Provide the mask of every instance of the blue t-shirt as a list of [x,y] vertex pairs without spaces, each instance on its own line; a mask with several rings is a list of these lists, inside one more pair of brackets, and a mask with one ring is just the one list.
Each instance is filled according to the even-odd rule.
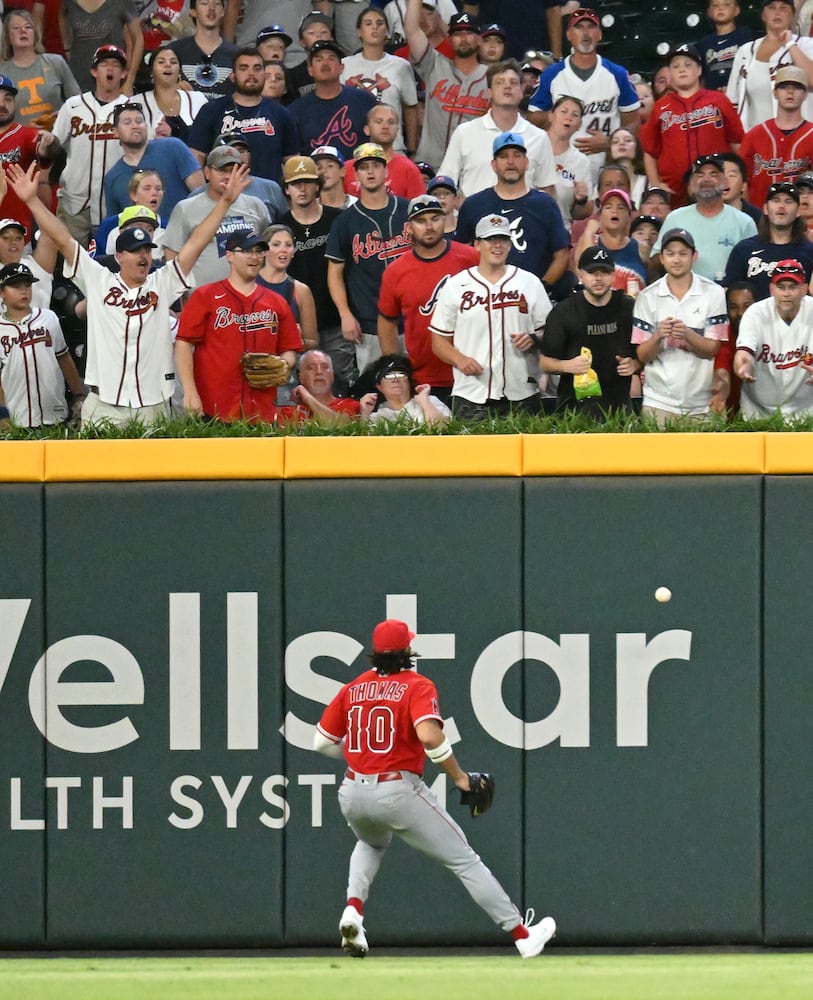
[[185,181],[190,175],[200,170],[200,165],[184,143],[173,137],[150,139],[137,166],[130,166],[120,159],[106,174],[104,180],[104,193],[107,214],[116,214],[133,203],[129,194],[129,183],[136,170],[154,169],[160,174],[164,189],[164,196],[160,206],[161,213],[168,218],[177,203],[190,193]]
[[285,158],[299,152],[299,142],[295,125],[287,109],[271,99],[263,98],[255,106],[245,106],[237,103],[230,96],[213,100],[199,110],[189,132],[189,146],[205,155],[211,151],[219,135],[239,131],[245,139],[251,158],[250,170],[253,175],[276,181],[280,180],[282,173],[282,163]]
[[532,190],[519,199],[507,200],[501,199],[494,189],[490,188],[465,198],[459,211],[455,239],[465,243],[473,243],[476,224],[483,217],[492,214],[500,214],[510,222],[512,247],[507,262],[529,271],[540,278],[548,271],[556,251],[569,247],[570,241],[562,217],[555,200],[543,192]]
[[802,264],[808,282],[812,281],[813,269],[813,243],[805,238],[800,243],[784,244],[776,244],[764,241],[757,236],[742,240],[732,249],[722,283],[727,287],[735,282],[746,281],[752,284],[756,301],[770,297],[770,280],[777,263],[787,259],[796,259]]
[[727,87],[736,52],[739,47],[752,41],[754,37],[753,31],[745,27],[739,27],[725,35],[711,34],[701,39],[697,47],[703,61],[703,74],[705,86],[709,89],[723,90]]
[[299,151],[309,155],[317,146],[326,145],[334,147],[347,159],[352,158],[353,149],[368,139],[363,131],[368,111],[378,103],[369,92],[343,84],[341,92],[337,97],[329,99],[319,98],[313,91],[293,102],[288,109],[296,124],[300,138]]

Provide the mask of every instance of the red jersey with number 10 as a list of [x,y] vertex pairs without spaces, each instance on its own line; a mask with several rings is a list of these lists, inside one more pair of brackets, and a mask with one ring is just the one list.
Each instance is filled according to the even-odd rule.
[[436,687],[429,679],[411,670],[383,676],[370,669],[345,686],[326,708],[317,727],[324,736],[337,744],[345,737],[344,755],[350,767],[362,774],[375,774],[393,770],[406,770],[419,774],[423,772],[425,752],[415,730],[417,722],[434,719],[442,725]]

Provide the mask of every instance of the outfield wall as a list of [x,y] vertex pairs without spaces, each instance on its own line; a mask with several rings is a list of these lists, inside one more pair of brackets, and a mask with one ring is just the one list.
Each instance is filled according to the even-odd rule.
[[[808,944],[813,942],[811,796],[813,682],[807,643],[810,596],[810,435],[685,435],[0,443],[0,508],[6,528],[0,597],[0,839],[7,885],[0,901],[0,948],[284,947],[334,945],[352,842],[334,799],[342,768],[308,749],[323,704],[364,665],[370,628],[385,615],[406,618],[416,630],[421,668],[434,678],[463,765],[495,772],[499,793],[494,811],[474,822],[449,790],[449,807],[517,902],[557,916],[561,944]],[[374,944],[491,944],[503,939],[450,875],[396,843],[385,862],[366,911]],[[672,588],[672,602],[658,605],[652,594],[659,584]]]

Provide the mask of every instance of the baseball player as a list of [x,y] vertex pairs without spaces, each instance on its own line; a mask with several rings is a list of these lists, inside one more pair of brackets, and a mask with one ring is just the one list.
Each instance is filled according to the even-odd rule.
[[504,930],[510,933],[522,958],[530,958],[540,954],[557,929],[551,916],[528,927],[498,881],[470,846],[463,831],[421,780],[426,756],[446,772],[475,816],[491,806],[495,786],[490,776],[463,771],[444,733],[435,684],[415,671],[412,661],[417,654],[409,646],[415,635],[402,620],[384,620],[375,627],[372,638],[371,668],[343,687],[323,713],[314,737],[314,750],[346,760],[348,767],[338,793],[340,808],[357,839],[350,861],[346,905],[339,923],[343,949],[354,957],[363,957],[369,952],[362,912],[372,884],[395,832],[409,845],[439,861],[459,878],[475,902]]
[[504,416],[515,410],[538,412],[540,404],[536,358],[532,351],[541,344],[539,337],[552,305],[540,280],[533,274],[506,263],[511,247],[511,225],[502,214],[481,218],[474,232],[480,259],[478,266],[469,268],[450,278],[440,291],[430,325],[434,354],[454,368],[453,412],[463,419],[484,419],[491,415]]
[[141,226],[126,230],[116,240],[116,256],[121,270],[116,275],[92,259],[61,222],[36,197],[37,173],[33,165],[25,172],[13,164],[8,171],[10,182],[21,199],[28,205],[38,226],[53,239],[65,259],[65,277],[75,281],[87,300],[87,348],[85,377],[89,392],[82,409],[82,421],[105,420],[122,425],[136,417],[146,424],[169,413],[169,400],[175,388],[173,350],[170,329],[170,304],[194,284],[190,272],[202,251],[214,236],[227,211],[248,182],[248,168],[242,165],[233,171],[222,194],[172,262],[151,272],[153,241]]
[[5,265],[0,271],[0,298],[3,308],[0,318],[0,410],[5,407],[13,423],[23,427],[36,427],[65,421],[69,415],[65,392],[66,381],[75,400],[84,399],[86,391],[68,349],[57,317],[50,309],[32,308],[32,285],[39,280],[23,263]]

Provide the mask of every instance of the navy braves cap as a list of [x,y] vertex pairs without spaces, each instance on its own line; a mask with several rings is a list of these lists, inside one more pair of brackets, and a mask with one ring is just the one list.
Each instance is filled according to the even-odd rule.
[[505,29],[498,23],[494,22],[481,27],[479,33],[481,37],[496,36],[500,37],[503,41],[507,41],[507,35]]
[[678,56],[687,56],[701,66],[703,64],[701,55],[696,47],[690,44],[681,44],[670,50],[665,59],[667,65],[674,58]]
[[448,26],[448,34],[450,35],[457,31],[468,31],[474,33],[479,33],[478,28],[471,16],[467,13],[460,13],[452,16],[449,21]]
[[0,89],[5,90],[15,96],[18,94],[18,90],[13,81],[8,77],[0,74]]
[[152,240],[151,234],[141,227],[135,227],[121,232],[116,240],[115,248],[116,252],[133,252],[144,247],[155,248],[157,245]]
[[10,284],[26,283],[31,284],[38,280],[27,266],[21,263],[9,264],[0,269],[0,288]]
[[457,194],[457,185],[451,176],[439,174],[431,178],[427,185],[427,193],[430,193],[441,187],[449,189],[453,194]]
[[342,153],[335,147],[328,145],[317,146],[311,153],[310,157],[313,161],[317,161],[321,159],[333,159],[342,167],[345,163],[345,159]]
[[525,152],[527,149],[524,139],[518,132],[505,132],[496,137],[493,142],[492,151],[495,156],[501,150],[507,148],[518,148]]
[[592,246],[583,251],[578,260],[578,268],[587,272],[606,271],[614,271],[615,267],[615,260],[611,253],[600,247],[596,246]]
[[277,37],[282,39],[286,47],[291,46],[293,39],[281,25],[273,24],[261,29],[257,34],[255,43],[258,47],[264,41],[270,38]]
[[315,56],[321,52],[326,51],[333,52],[340,60],[344,58],[344,52],[339,43],[331,39],[319,40],[313,44],[308,55],[308,60],[312,61]]
[[777,182],[770,185],[765,196],[765,202],[769,201],[778,195],[785,194],[792,198],[798,205],[800,202],[800,197],[798,189],[795,184],[788,182]]
[[267,251],[269,247],[268,243],[261,236],[250,230],[240,230],[228,236],[225,242],[225,249],[228,251],[240,250],[245,251],[256,247],[260,247]]

